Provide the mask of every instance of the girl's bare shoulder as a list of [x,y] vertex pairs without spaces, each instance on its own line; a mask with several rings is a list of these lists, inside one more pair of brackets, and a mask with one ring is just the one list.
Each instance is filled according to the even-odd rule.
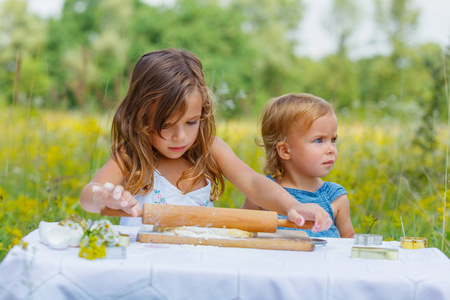
[[231,149],[227,143],[223,140],[220,138],[214,135],[213,140],[211,147],[212,151],[219,151],[219,152],[223,150],[230,149]]

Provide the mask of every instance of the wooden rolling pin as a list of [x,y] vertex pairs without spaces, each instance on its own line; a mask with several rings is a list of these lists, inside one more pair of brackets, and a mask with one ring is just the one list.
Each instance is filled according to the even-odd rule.
[[[232,228],[244,230],[252,232],[268,232],[273,233],[277,231],[277,227],[282,227],[306,229],[311,229],[315,223],[307,220],[303,226],[299,226],[289,220],[283,219],[278,219],[278,213],[271,211],[225,208],[192,206],[157,204],[149,204],[145,203],[141,215],[143,224],[148,224],[171,227],[190,226],[224,228]],[[101,216],[124,217],[132,217],[121,210],[115,210],[102,206],[101,211]]]

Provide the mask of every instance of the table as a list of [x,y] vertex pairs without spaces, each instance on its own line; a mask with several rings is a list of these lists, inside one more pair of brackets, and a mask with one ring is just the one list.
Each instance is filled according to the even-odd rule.
[[399,260],[389,260],[351,259],[352,239],[327,239],[327,246],[318,246],[311,252],[248,249],[182,245],[144,244],[134,242],[139,227],[115,226],[121,233],[130,234],[131,240],[126,259],[99,259],[92,261],[78,257],[78,247],[64,250],[54,250],[42,244],[37,229],[23,238],[28,244],[27,251],[19,246],[13,247],[0,265],[0,299],[171,299],[359,299],[434,299],[450,299],[450,261],[440,250],[433,248],[410,250],[400,248],[398,241],[383,242],[383,247],[399,249]]

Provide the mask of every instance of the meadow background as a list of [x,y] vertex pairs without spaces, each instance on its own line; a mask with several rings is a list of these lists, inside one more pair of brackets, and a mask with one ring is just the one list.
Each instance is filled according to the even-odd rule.
[[[290,92],[308,92],[329,100],[335,108],[339,122],[338,161],[326,180],[339,182],[349,193],[352,220],[356,233],[380,233],[385,240],[398,240],[403,234],[401,217],[406,235],[427,237],[430,245],[450,254],[448,182],[449,132],[449,101],[448,74],[449,48],[434,43],[416,44],[413,39],[420,12],[412,0],[371,0],[375,8],[374,23],[390,46],[389,54],[351,59],[349,39],[363,16],[356,0],[334,0],[328,19],[333,26],[328,27],[335,37],[337,51],[317,60],[295,54],[295,48],[302,46],[292,36],[307,9],[301,0],[258,1],[254,0],[206,1],[182,0],[150,5],[137,0],[66,0],[59,16],[43,18],[30,12],[24,0],[5,0],[0,3],[0,185],[0,260],[25,235],[36,228],[41,220],[58,221],[75,212],[86,219],[99,219],[100,215],[87,213],[80,207],[78,198],[82,188],[109,157],[111,119],[115,108],[125,93],[131,68],[141,55],[152,50],[169,47],[184,48],[196,53],[203,62],[207,81],[216,97],[217,134],[227,142],[241,159],[261,173],[263,153],[254,142],[258,136],[257,117],[263,104],[271,97]],[[245,197],[228,183],[225,193],[215,206],[240,207]]]

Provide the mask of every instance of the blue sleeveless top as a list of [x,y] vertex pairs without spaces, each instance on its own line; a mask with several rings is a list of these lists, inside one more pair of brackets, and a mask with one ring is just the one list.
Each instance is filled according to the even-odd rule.
[[[298,230],[302,230],[306,232],[310,237],[325,237],[340,238],[340,234],[335,224],[335,219],[331,204],[336,198],[344,194],[347,194],[346,190],[340,185],[336,183],[329,182],[325,182],[317,191],[313,192],[306,191],[298,189],[288,188],[283,188],[288,192],[301,203],[314,203],[319,205],[328,212],[333,223],[328,230],[314,233],[310,230],[288,228],[282,227],[277,227],[280,229]],[[280,219],[287,219],[287,217],[282,215],[278,215]],[[273,179],[270,175],[267,175],[268,178]]]

